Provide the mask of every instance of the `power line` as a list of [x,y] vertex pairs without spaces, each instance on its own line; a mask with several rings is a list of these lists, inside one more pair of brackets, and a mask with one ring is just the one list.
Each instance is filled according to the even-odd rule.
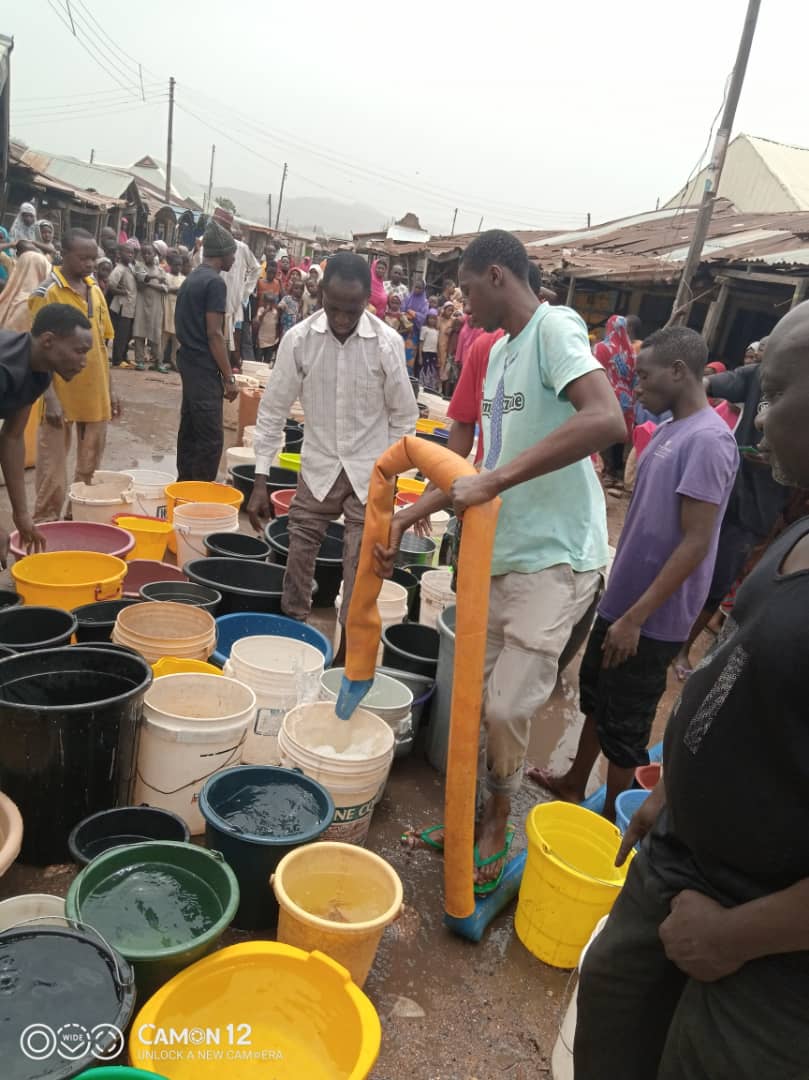
[[[107,110],[93,114],[73,115],[62,116],[56,118],[61,122],[68,122],[72,120],[82,120],[113,117],[122,114],[135,112],[143,110],[143,103],[139,101],[135,103],[115,110]],[[25,119],[21,122],[23,126],[27,126],[45,123],[53,122],[54,117],[35,117]]]
[[[245,114],[227,108],[228,122],[232,124],[234,115],[240,117],[243,125],[250,130],[251,137],[256,137],[270,143],[276,142],[324,159],[337,168],[394,184],[399,187],[407,187],[422,195],[431,195],[454,208],[458,193],[429,184],[417,184],[382,171],[348,161],[333,152],[321,149],[287,134],[278,132],[254,121]],[[578,216],[585,217],[585,212],[552,210],[502,202],[498,200],[485,199],[486,207],[495,209],[500,213],[530,214],[545,217],[561,217],[568,221]],[[201,92],[191,91],[211,102],[212,107],[224,112],[223,107]]]
[[84,50],[105,72],[112,81],[116,82],[121,88],[129,93],[133,92],[132,88],[120,80],[115,72],[109,68],[105,62],[95,53],[83,39],[73,32],[70,23],[65,17],[65,8],[58,6],[55,0],[48,0],[48,4],[71,35]]
[[[63,107],[55,104],[47,108],[12,109],[12,118],[16,120],[58,118],[62,116],[73,116],[80,117],[85,114],[101,109],[114,111],[116,107],[131,104],[133,99],[129,97],[93,102],[86,102],[81,105],[67,105]],[[164,99],[168,96],[165,92],[151,96],[144,102],[139,103],[151,104]]]
[[[30,103],[40,102],[44,103],[52,101],[67,103],[87,98],[99,98],[120,95],[121,91],[118,87],[104,90],[95,90],[72,94],[60,94],[41,96],[25,96],[17,97],[13,95],[15,104],[26,106]],[[157,87],[162,87],[166,84],[161,81],[156,81],[145,84],[145,88],[150,91]]]
[[[227,120],[229,127],[234,128],[233,116],[241,117],[243,126],[248,128],[250,138],[258,138],[269,144],[286,144],[299,152],[325,160],[332,168],[342,172],[352,178],[356,176],[377,180],[399,189],[409,189],[434,206],[454,206],[467,199],[459,200],[456,193],[431,185],[417,184],[378,170],[351,162],[330,151],[322,149],[285,133],[275,132],[269,137],[267,129],[246,115],[227,109]],[[466,213],[478,214],[482,208],[497,216],[531,228],[537,222],[521,220],[523,214],[538,218],[553,218],[567,222],[585,214],[513,205],[488,199],[477,203],[476,207],[458,206]],[[132,70],[131,79],[140,78],[141,63],[120,46],[107,32],[83,0],[73,0],[81,10],[74,13],[78,24],[93,47],[107,48],[103,39],[115,50],[117,56],[126,58]],[[281,164],[242,142],[231,134],[177,102],[177,106],[203,124],[218,132],[249,153],[277,167]],[[74,34],[81,45],[127,93],[135,93],[134,88],[120,82],[78,36]],[[295,170],[297,175],[311,185],[333,194],[333,188]],[[196,95],[211,102],[221,112],[223,108],[202,92],[188,88]],[[55,8],[52,0],[48,1],[58,15],[63,9]]]

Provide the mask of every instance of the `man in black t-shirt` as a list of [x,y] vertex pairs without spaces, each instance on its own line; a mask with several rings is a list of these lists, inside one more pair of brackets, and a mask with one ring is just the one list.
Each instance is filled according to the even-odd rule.
[[[37,313],[30,333],[0,330],[0,464],[7,487],[14,521],[26,551],[42,551],[45,538],[36,527],[28,510],[24,475],[25,457],[24,434],[33,403],[47,390],[54,372],[68,382],[84,368],[86,355],[93,343],[90,324],[81,311],[69,305],[51,303]],[[8,533],[0,527],[0,565],[5,569],[8,552]]]
[[[809,1075],[809,620],[809,518],[803,519],[779,536],[744,583],[719,641],[690,677],[669,722],[665,740],[663,779],[629,824],[617,862],[645,835],[607,924],[589,949],[581,971],[574,1056],[576,1080],[802,1080]],[[762,398],[757,423],[764,436],[760,446],[780,484],[809,488],[809,302],[787,314],[771,333],[761,371]]]
[[177,467],[179,480],[215,481],[223,448],[223,398],[234,400],[238,391],[228,357],[224,328],[224,316],[227,309],[226,281],[221,274],[232,266],[237,245],[228,232],[212,220],[203,235],[203,262],[189,274],[178,293],[175,314],[175,327],[179,345],[178,363],[182,384],[181,418],[177,444]]

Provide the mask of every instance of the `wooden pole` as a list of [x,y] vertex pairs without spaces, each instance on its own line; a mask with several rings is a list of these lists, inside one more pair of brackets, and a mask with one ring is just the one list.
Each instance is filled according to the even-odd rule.
[[455,208],[452,221],[451,231],[450,235],[454,235],[458,211],[458,208]]
[[214,172],[215,152],[216,149],[215,144],[212,144],[211,153],[209,177],[209,183],[207,191],[206,204],[206,213],[210,214],[212,203],[212,193]]
[[166,169],[166,177],[165,200],[166,204],[171,204],[171,185],[173,138],[174,101],[175,87],[175,80],[173,76],[169,79],[169,104],[168,125],[167,146]]
[[671,324],[675,325],[685,321],[692,301],[691,285],[699,265],[702,251],[709,227],[737,107],[745,76],[760,7],[760,0],[748,0],[748,7],[722,118],[715,138],[703,194],[688,253],[673,306]]
[[571,307],[573,306],[576,288],[576,276],[571,276],[569,283],[566,300],[566,306]]
[[285,161],[283,168],[282,179],[280,189],[278,205],[276,215],[275,228],[278,229],[283,200],[285,183],[288,171],[288,166]]

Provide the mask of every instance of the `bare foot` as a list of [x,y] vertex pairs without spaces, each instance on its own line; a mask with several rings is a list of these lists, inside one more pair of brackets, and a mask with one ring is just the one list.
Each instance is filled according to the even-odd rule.
[[568,780],[567,775],[555,777],[546,769],[533,766],[525,769],[525,776],[550,792],[560,800],[577,803],[582,801],[583,796]]
[[[506,841],[506,834],[510,809],[510,798],[502,795],[492,795],[487,802],[476,831],[476,843],[479,859],[483,860],[492,857],[504,848]],[[476,884],[481,885],[496,880],[503,866],[504,858],[500,858],[487,865],[475,868],[474,880]]]

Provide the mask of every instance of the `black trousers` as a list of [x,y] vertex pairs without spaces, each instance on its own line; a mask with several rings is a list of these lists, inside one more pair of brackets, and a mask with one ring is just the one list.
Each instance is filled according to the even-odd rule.
[[193,362],[185,361],[180,351],[179,366],[182,384],[182,401],[180,425],[177,440],[177,469],[179,481],[191,480],[212,482],[216,480],[224,443],[222,382],[218,372],[211,372]]
[[126,358],[128,346],[132,336],[133,318],[124,316],[116,312],[110,312],[114,330],[114,335],[112,357],[112,366],[118,367]]
[[761,958],[718,981],[706,983],[689,978],[667,958],[657,930],[668,915],[673,894],[652,867],[645,844],[635,859],[607,923],[588,951],[580,976],[574,1054],[576,1080],[802,1080],[807,1076],[809,1055],[809,967],[805,953]]

